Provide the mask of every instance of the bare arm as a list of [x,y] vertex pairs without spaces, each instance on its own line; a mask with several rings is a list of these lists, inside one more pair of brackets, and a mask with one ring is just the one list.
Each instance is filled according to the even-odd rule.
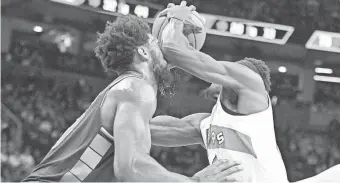
[[175,117],[167,116],[158,116],[152,119],[150,123],[152,144],[154,145],[168,147],[183,146],[195,144],[200,144],[204,146],[203,141],[200,130],[200,124],[202,120],[210,115],[209,113],[196,113],[198,114],[193,114],[180,119]]
[[170,23],[166,26],[164,30],[162,35],[162,39],[163,45],[162,45],[164,57],[170,63],[206,81],[224,86],[232,86],[235,88],[251,87],[251,89],[258,88],[259,84],[263,85],[261,77],[244,66],[236,63],[223,61],[217,61],[210,56],[191,47],[187,39],[182,32],[183,32],[183,22],[175,19],[171,19]]
[[120,100],[117,107],[114,127],[115,145],[114,170],[117,177],[120,181],[156,181],[160,182],[167,181],[177,182],[179,181],[192,182],[191,178],[174,173],[168,171],[154,160],[149,154],[151,143],[150,145],[149,122],[155,110],[152,106],[154,98],[150,97],[145,97],[146,94],[151,96],[154,92],[152,88],[140,86],[134,88],[132,85],[133,90],[126,90],[117,95],[113,94],[112,95],[117,101],[118,95]]

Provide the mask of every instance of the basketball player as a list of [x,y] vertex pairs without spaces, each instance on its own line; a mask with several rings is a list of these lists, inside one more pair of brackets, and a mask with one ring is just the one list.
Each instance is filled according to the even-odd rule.
[[90,106],[62,136],[52,148],[42,161],[24,181],[71,182],[100,182],[123,181],[183,181],[187,182],[200,181],[228,181],[228,175],[238,171],[237,163],[221,161],[203,170],[192,177],[188,177],[168,171],[155,161],[150,155],[151,142],[149,122],[155,112],[156,104],[156,89],[162,87],[159,83],[167,73],[167,62],[164,60],[156,38],[152,37],[147,23],[142,19],[129,15],[119,17],[116,21],[107,23],[104,31],[97,40],[95,51],[97,56],[101,61],[104,69],[116,71],[119,76],[100,93]]
[[[281,155],[277,147],[275,137],[271,103],[268,93],[270,90],[270,76],[269,69],[263,61],[247,58],[236,63],[228,62],[217,62],[211,57],[192,48],[183,33],[187,23],[191,29],[189,16],[194,7],[186,7],[186,2],[182,2],[180,6],[169,5],[167,10],[170,22],[163,31],[162,40],[163,53],[166,59],[169,63],[186,71],[202,79],[218,85],[212,85],[211,89],[218,91],[216,104],[211,114],[194,114],[181,119],[165,116],[159,116],[153,119],[151,123],[153,143],[157,145],[175,146],[202,143],[207,149],[209,162],[212,163],[218,159],[228,159],[242,161],[245,170],[233,175],[246,182],[288,182],[286,171]],[[316,178],[303,181],[308,182],[327,180],[322,178],[335,172],[340,167],[335,167],[335,169],[329,170]]]
[[268,93],[270,89],[270,75],[269,70],[263,61],[247,58],[236,63],[230,62],[218,62],[211,57],[195,49],[191,46],[183,33],[184,26],[190,21],[189,16],[194,7],[186,7],[186,2],[183,0],[180,6],[170,6],[167,11],[168,17],[173,17],[165,28],[162,34],[162,47],[165,58],[169,63],[186,71],[206,81],[222,86],[220,94],[215,106],[210,116],[201,121],[200,127],[205,146],[208,152],[208,158],[211,163],[219,159],[230,159],[242,161],[245,170],[234,175],[239,177],[243,181],[257,181],[276,180],[287,181],[287,176],[285,167],[275,139],[274,127],[271,104]]

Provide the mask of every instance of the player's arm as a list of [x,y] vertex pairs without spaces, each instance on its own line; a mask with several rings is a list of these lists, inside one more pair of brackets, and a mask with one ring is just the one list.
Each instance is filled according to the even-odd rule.
[[249,71],[249,69],[242,65],[236,63],[224,61],[217,61],[210,56],[193,48],[189,43],[183,32],[184,23],[182,21],[175,19],[171,19],[169,23],[165,28],[162,34],[162,45],[163,53],[165,58],[169,63],[174,65],[206,81],[224,86],[233,86],[234,88],[251,87],[257,88],[261,83],[263,86],[261,77],[255,73]]
[[200,124],[202,120],[210,115],[209,113],[197,113],[181,118],[177,118],[169,116],[158,116],[154,118],[150,121],[151,137],[152,143],[153,145],[169,147],[181,146],[185,146],[195,144],[199,144],[203,145],[203,141],[200,130]]
[[150,131],[148,124],[155,110],[150,107],[154,99],[146,96],[155,93],[151,87],[146,87],[140,86],[130,91],[126,90],[115,96],[113,95],[114,99],[119,98],[121,100],[117,106],[114,127],[115,154],[114,161],[114,173],[120,181],[138,181],[142,182],[151,181],[159,181],[157,182],[170,181],[176,182],[180,181],[191,182],[194,181],[185,176],[167,171],[166,169],[159,164],[149,155],[150,141],[148,141],[150,137],[148,131]]

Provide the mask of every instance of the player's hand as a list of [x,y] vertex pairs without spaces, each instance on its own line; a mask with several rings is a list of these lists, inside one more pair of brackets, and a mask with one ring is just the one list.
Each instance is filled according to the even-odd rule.
[[201,182],[234,182],[239,181],[234,178],[229,177],[234,174],[243,170],[239,163],[233,161],[223,160],[217,160],[215,163],[210,165],[193,176],[193,180],[195,180]]
[[172,3],[169,3],[167,7],[167,9],[163,10],[160,14],[160,16],[165,15],[167,15],[168,18],[174,18],[180,20],[184,23],[185,27],[192,27],[192,28],[196,27],[191,20],[190,17],[191,12],[196,10],[196,7],[192,5],[188,7],[186,1],[182,1],[180,5],[176,5]]

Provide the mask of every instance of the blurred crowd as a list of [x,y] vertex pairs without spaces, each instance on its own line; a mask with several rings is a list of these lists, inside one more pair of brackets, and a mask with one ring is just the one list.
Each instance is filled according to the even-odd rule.
[[[32,166],[41,161],[44,156],[49,150],[54,143],[62,134],[81,114],[90,104],[95,94],[91,95],[91,88],[82,81],[78,81],[73,84],[65,86],[54,84],[53,79],[46,79],[39,76],[32,76],[24,77],[11,75],[9,79],[3,78],[2,85],[2,102],[11,111],[18,116],[23,123],[23,138],[22,147],[14,149],[12,148],[11,134],[3,134],[6,136],[1,140],[8,140],[7,147],[2,145],[2,154],[5,156],[21,156],[30,155],[33,159],[27,167],[20,166],[22,162],[20,158],[13,158],[19,162],[6,161],[2,163],[14,166],[8,166],[15,170],[19,167],[23,168],[27,168],[27,171],[32,171]],[[23,177],[4,173],[1,176],[10,176],[16,180],[10,179],[4,180],[19,181]],[[2,120],[2,124],[10,124],[5,117]],[[2,170],[6,170],[3,166]]]
[[327,169],[328,168],[340,163],[340,153],[339,146],[331,140],[331,139],[328,135],[308,132],[300,132],[293,128],[287,128],[286,130],[282,130],[276,129],[276,135],[279,146],[286,166],[287,172],[291,181],[297,181],[309,177],[313,176]]
[[315,101],[315,108],[319,111],[326,112],[331,109],[335,110],[340,111],[340,84],[329,84],[320,82],[316,84]]
[[[89,105],[97,94],[90,85],[83,80],[74,80],[70,78],[71,82],[63,83],[52,77],[44,77],[36,71],[24,76],[4,70],[2,74],[1,91],[2,102],[10,112],[1,112],[2,125],[1,144],[1,181],[19,181],[30,172],[35,165],[39,163],[54,143],[62,134]],[[288,92],[274,105],[277,140],[286,165],[290,180],[293,181],[314,175],[337,163],[340,163],[339,138],[336,131],[340,129],[340,122],[336,120],[331,122],[328,131],[321,133],[314,133],[302,130],[294,126],[283,124],[301,124],[308,119],[309,105],[299,103],[296,99],[296,92],[294,88],[294,80],[284,79],[273,76],[273,92],[282,91],[286,87]],[[61,53],[56,50],[50,49],[46,52],[47,47],[42,48],[30,46],[22,42],[13,45],[10,52],[2,54],[2,64],[11,63],[27,67],[50,68],[57,70],[75,72],[88,75],[99,75],[103,74],[98,61],[90,57],[84,62],[69,54]],[[151,155],[165,167],[171,171],[190,176],[208,165],[207,157],[204,148],[198,145],[174,148],[152,147]],[[157,114],[165,114],[180,117],[196,112],[209,111],[212,103],[207,103],[197,96],[184,94],[193,88],[199,87],[200,83],[190,84],[183,82],[177,85],[183,90],[174,95],[177,100],[169,98],[163,98],[159,100],[160,104]],[[324,84],[321,91],[317,89],[316,96],[323,100],[316,100],[318,104],[333,101],[335,106],[339,106],[339,85]],[[18,127],[8,113],[13,113],[22,123],[22,141],[20,146],[15,145],[18,143],[14,137],[18,134]],[[182,75],[182,80],[191,80],[188,76]],[[272,93],[272,96],[280,97],[280,93]],[[283,83],[279,89],[275,90],[279,83]],[[196,109],[190,109],[195,102]],[[329,100],[324,98],[329,96]],[[198,104],[201,100],[202,105]]]
[[[21,76],[14,73],[2,71],[1,93],[2,103],[23,122],[22,142],[20,148],[14,145],[13,135],[12,131],[17,128],[10,127],[13,123],[6,113],[2,111],[2,138],[1,155],[2,165],[2,181],[19,181],[30,172],[35,165],[40,162],[49,149],[60,136],[89,105],[95,96],[95,93],[91,92],[92,88],[83,80],[79,80],[66,84],[57,83],[54,78],[43,78],[39,72],[33,72],[26,76]],[[45,52],[47,48],[41,49],[31,44],[26,44],[24,41],[14,44],[10,52],[2,54],[2,64],[8,63],[17,64],[26,67],[30,67],[62,69],[68,71],[74,71],[91,75],[96,70],[98,75],[98,69],[94,69],[88,62],[74,66],[78,61],[69,55],[57,52],[56,57],[48,57],[51,52]],[[79,70],[71,70],[76,67]]]
[[[63,86],[53,84],[53,79],[43,79],[39,76],[17,77],[12,75],[9,79],[3,78],[2,85],[2,101],[8,109],[18,116],[23,123],[23,139],[22,146],[15,149],[12,147],[11,134],[5,133],[2,140],[8,140],[7,147],[2,145],[2,154],[7,155],[17,161],[13,163],[9,157],[8,161],[3,163],[11,165],[14,171],[19,167],[24,168],[28,168],[27,171],[32,171],[32,166],[41,161],[43,157],[54,143],[61,135],[89,105],[94,96],[88,96],[90,92],[86,92],[90,89],[80,81],[71,85]],[[27,166],[20,166],[22,162],[20,158],[16,158],[11,156],[25,156],[30,154],[33,159]],[[16,180],[10,179],[6,180],[19,181],[23,176],[18,176],[4,172],[1,176],[10,176]],[[2,120],[2,124],[10,124],[5,117]],[[6,170],[3,166],[2,170]]]
[[[2,61],[7,62],[15,63],[24,66],[32,66],[40,68],[46,67],[47,68],[59,69],[64,71],[75,72],[88,75],[105,77],[101,64],[94,55],[94,53],[89,53],[84,56],[79,57],[67,52],[62,53],[55,44],[47,43],[43,43],[37,39],[35,42],[22,40],[18,40],[13,43],[9,52],[2,54]],[[50,56],[53,55],[53,57]]]
[[[278,0],[227,0],[229,1],[221,0],[204,1],[202,0],[187,0],[188,4],[194,4],[200,12],[204,12],[214,14],[218,14],[226,16],[248,19],[293,26],[299,30],[322,30],[336,32],[340,31],[340,2],[333,0],[284,0],[286,1]],[[179,4],[182,0],[169,0],[165,1],[161,0],[151,0],[153,3],[167,5],[167,3],[173,2]]]

